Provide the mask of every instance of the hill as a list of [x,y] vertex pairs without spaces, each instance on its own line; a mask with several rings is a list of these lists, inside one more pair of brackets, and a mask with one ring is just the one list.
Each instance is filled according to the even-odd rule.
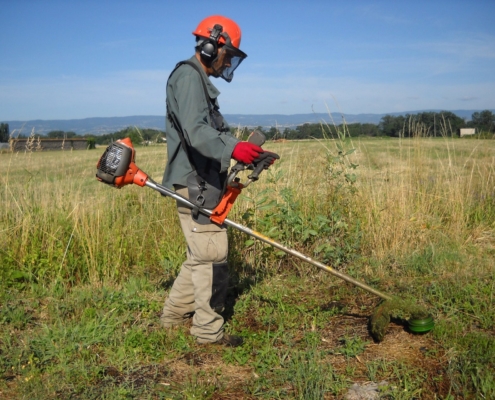
[[[21,133],[28,136],[33,130],[37,133],[44,134],[55,130],[72,131],[78,134],[90,133],[95,135],[99,135],[118,131],[130,126],[154,129],[165,130],[165,116],[128,116],[124,117],[98,117],[81,119],[59,120],[2,121],[9,124],[10,132],[15,134]],[[439,112],[443,110],[419,110],[417,111],[406,111],[398,113],[372,114],[344,114],[332,113],[294,114],[290,115],[278,114],[245,115],[241,114],[225,114],[225,118],[231,126],[266,127],[276,126],[283,127],[292,127],[308,123],[318,123],[341,124],[345,118],[345,123],[369,123],[378,124],[384,115],[396,116],[410,114],[415,114],[427,111]],[[452,110],[453,113],[466,120],[470,120],[473,113],[480,110]]]

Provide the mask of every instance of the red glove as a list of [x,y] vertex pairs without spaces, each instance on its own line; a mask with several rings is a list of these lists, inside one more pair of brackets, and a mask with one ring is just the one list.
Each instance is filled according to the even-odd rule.
[[239,142],[234,148],[232,154],[232,158],[242,163],[246,164],[250,164],[258,157],[260,153],[263,153],[263,149],[256,145],[249,142]]

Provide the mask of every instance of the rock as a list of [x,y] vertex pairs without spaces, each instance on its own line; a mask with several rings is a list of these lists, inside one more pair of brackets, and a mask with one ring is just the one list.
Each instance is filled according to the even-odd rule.
[[382,381],[378,383],[372,382],[367,382],[355,383],[350,387],[348,392],[343,399],[350,400],[372,400],[380,398],[380,388],[388,385],[387,381]]

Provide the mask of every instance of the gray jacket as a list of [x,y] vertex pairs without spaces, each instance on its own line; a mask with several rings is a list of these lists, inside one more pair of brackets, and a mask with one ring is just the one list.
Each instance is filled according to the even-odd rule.
[[[166,89],[166,101],[169,112],[174,114],[181,127],[197,170],[208,168],[213,168],[221,174],[229,169],[232,152],[239,140],[232,136],[225,120],[220,115],[220,124],[215,124],[210,115],[208,103],[200,76],[196,70],[189,65],[185,64],[178,67],[169,78]],[[166,118],[166,129],[168,158],[162,184],[172,189],[174,185],[186,186],[187,177],[194,171],[182,146],[179,135],[170,118]],[[219,108],[217,98],[220,93],[203,70],[199,61],[194,56],[189,59],[200,68],[211,101],[215,107]]]

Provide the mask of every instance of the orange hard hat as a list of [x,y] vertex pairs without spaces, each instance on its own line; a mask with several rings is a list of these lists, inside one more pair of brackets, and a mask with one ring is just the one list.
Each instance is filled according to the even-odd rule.
[[[241,30],[238,24],[232,20],[226,17],[218,15],[214,15],[206,18],[201,21],[195,31],[192,31],[193,35],[205,38],[209,38],[214,27],[214,26],[218,24],[222,26],[223,30],[222,32],[227,33],[230,38],[232,45],[239,50],[241,41]],[[218,40],[218,44],[225,44],[227,43],[224,37],[220,36]]]

